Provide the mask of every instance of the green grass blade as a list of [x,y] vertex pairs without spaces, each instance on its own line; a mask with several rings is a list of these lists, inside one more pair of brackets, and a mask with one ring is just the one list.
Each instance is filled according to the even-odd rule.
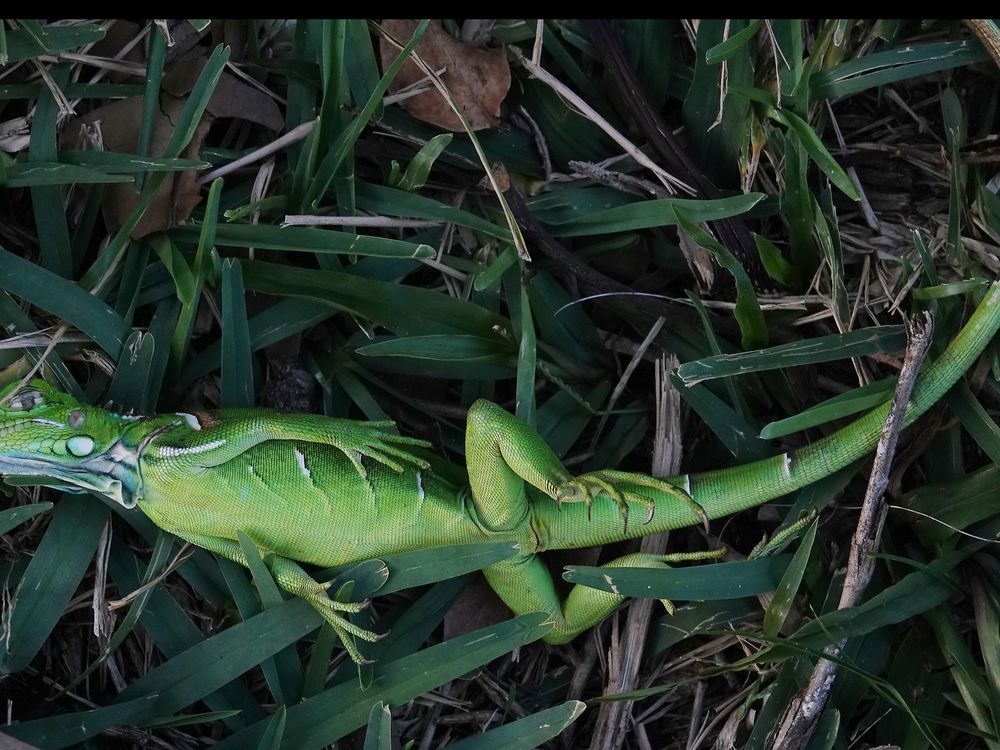
[[730,36],[724,41],[708,50],[705,56],[706,63],[710,65],[716,65],[728,59],[748,43],[762,25],[762,20],[751,20],[745,28]]
[[113,358],[118,360],[129,332],[129,327],[115,311],[77,285],[0,248],[0,287],[73,325],[89,336]]
[[134,330],[125,343],[112,383],[106,397],[125,411],[141,409],[147,401],[147,387],[150,380],[150,372],[154,361],[155,339],[150,333]]
[[[334,230],[303,227],[280,227],[257,224],[223,224],[217,228],[215,242],[220,246],[247,247],[293,252],[338,253],[354,255],[399,258],[429,258],[435,256],[435,250],[427,245],[386,238],[362,235]],[[183,227],[171,231],[171,235],[179,241],[186,242],[194,240],[198,231],[195,227]]]
[[90,496],[64,494],[52,514],[52,521],[30,561],[12,598],[8,632],[0,658],[0,673],[9,674],[25,668],[45,642],[86,572],[109,514],[108,508]]
[[604,568],[585,566],[568,566],[562,577],[567,581],[628,596],[677,600],[706,600],[733,599],[775,591],[790,562],[792,556],[782,555],[738,562],[699,565],[686,568],[654,569],[628,568]]
[[771,454],[769,444],[757,437],[758,431],[757,425],[746,420],[722,399],[704,385],[685,385],[675,372],[671,377],[671,381],[687,405],[693,409],[716,437],[738,461],[743,462],[761,459]]
[[959,551],[946,554],[926,565],[925,569],[910,573],[854,608],[832,611],[803,625],[791,637],[799,648],[823,648],[846,638],[862,636],[885,626],[899,623],[917,615],[927,613],[955,594],[955,584],[949,581],[948,577],[955,565],[969,555],[969,551]]
[[950,185],[947,233],[949,249],[948,254],[949,261],[956,266],[964,263],[964,250],[962,246],[962,230],[965,189],[965,175],[966,169],[963,163],[961,150],[964,143],[965,124],[961,103],[958,96],[952,88],[948,87],[941,92],[941,105],[950,165]]
[[990,56],[976,40],[957,40],[924,44],[904,45],[843,62],[827,70],[815,73],[810,80],[810,89],[813,99],[836,99],[857,94],[868,89],[988,60]]
[[469,212],[431,198],[402,190],[397,188],[358,181],[356,198],[358,207],[374,214],[400,217],[449,222],[475,230],[509,243],[512,239],[508,229]]
[[[346,32],[347,36],[347,48],[351,53],[345,56],[344,65],[354,103],[358,106],[369,100],[379,83],[380,75],[375,49],[366,21],[362,19],[348,19]],[[372,120],[377,121],[382,120],[383,108],[380,102],[372,113]]]
[[419,23],[410,39],[394,60],[386,69],[384,74],[359,113],[342,132],[318,166],[314,175],[311,186],[307,192],[305,202],[308,207],[316,208],[338,170],[377,108],[382,105],[382,99],[392,82],[425,32],[429,22],[425,20]]
[[[32,202],[40,249],[44,265],[51,271],[65,278],[71,277],[73,269],[71,244],[61,188],[57,184],[47,183],[43,180],[31,188]],[[51,91],[47,87],[37,100],[32,120],[28,158],[30,163],[40,162],[51,164],[57,162],[57,120],[60,110]],[[53,84],[60,87],[69,79],[69,68],[61,64],[51,70]],[[36,174],[36,179],[51,172],[43,167]],[[8,184],[13,170],[8,169]]]
[[[167,42],[165,34],[154,22],[149,24],[149,40],[143,100],[142,118],[136,148],[137,154],[141,157],[149,157],[154,123],[160,109],[160,92]],[[141,181],[136,185],[141,189]]]
[[945,396],[954,416],[958,417],[962,425],[975,441],[996,465],[1000,465],[1000,428],[979,402],[965,383],[960,383]]
[[[1000,724],[1000,609],[995,590],[990,594],[983,580],[978,577],[972,577],[970,584],[977,635],[986,675],[985,682],[994,731]],[[997,575],[995,565],[991,569],[987,575]]]
[[[520,270],[511,269],[504,281],[508,296],[508,303],[515,334],[519,340],[515,392],[515,415],[532,426],[535,422],[535,386],[538,354],[536,333],[527,285]],[[518,300],[516,305],[510,304],[514,299]]]
[[434,163],[443,151],[451,142],[454,136],[450,132],[436,136],[423,145],[410,162],[398,184],[398,188],[404,191],[411,192],[421,189],[426,183]]
[[683,364],[678,370],[678,374],[685,385],[694,385],[707,380],[756,372],[832,361],[882,352],[902,350],[905,345],[905,333],[902,326],[890,325],[852,331],[845,334],[835,334],[777,346],[762,350],[715,356]]
[[754,233],[754,239],[762,264],[769,276],[775,281],[785,286],[794,286],[796,282],[796,274],[794,265],[785,259],[780,250],[772,243],[761,235]]
[[280,705],[274,714],[268,719],[266,728],[257,745],[257,750],[279,750],[282,742],[287,716],[287,709],[285,705]]
[[[257,351],[309,328],[336,314],[337,310],[328,304],[301,298],[290,298],[280,300],[274,305],[259,313],[248,320],[248,328],[251,351]],[[222,359],[221,338],[189,358],[181,377],[182,386],[220,367]]]
[[156,695],[149,695],[124,703],[83,711],[74,712],[3,726],[3,734],[45,750],[57,750],[84,742],[112,727],[139,723],[151,715],[156,708]]
[[[290,645],[277,653],[266,662],[264,672],[272,695],[278,704],[293,705],[301,699],[303,680],[303,674],[294,645]],[[259,548],[245,533],[237,532],[238,540],[249,567],[262,604],[265,610],[280,606],[284,601],[282,594],[261,556]]]
[[11,63],[46,54],[55,54],[98,42],[105,37],[105,30],[96,25],[86,24],[71,26],[49,26],[43,27],[44,34],[41,41],[26,28],[6,31],[7,62]]
[[[145,631],[163,657],[170,660],[208,639],[166,587],[158,586],[149,591],[144,608],[139,617]],[[264,716],[258,703],[244,683],[235,679],[202,698],[209,709],[222,711],[239,710],[239,715],[224,722],[234,731]],[[143,567],[136,558],[121,545],[113,542],[109,562],[109,571],[119,590],[124,592],[133,591],[141,585]],[[190,581],[194,580],[190,567],[201,556],[197,552],[179,571]],[[182,706],[172,710],[161,709],[160,714],[176,713]],[[202,559],[215,563],[205,552]],[[200,591],[204,596],[204,587]]]
[[60,150],[58,156],[60,164],[84,167],[95,172],[110,173],[126,173],[131,174],[158,171],[172,172],[201,169],[205,169],[211,166],[210,162],[195,159],[154,157],[118,152],[85,150],[81,151],[69,150]]
[[54,503],[48,502],[40,502],[8,509],[0,512],[0,534],[5,534],[39,514],[52,509]]
[[221,402],[223,407],[253,407],[255,399],[252,374],[251,345],[240,261],[227,258],[223,263],[222,278],[222,302],[221,306],[222,324],[222,365]]
[[809,156],[830,180],[848,197],[856,201],[860,200],[860,195],[847,173],[835,160],[811,126],[804,120],[789,110],[785,109],[771,109],[771,116],[786,125],[800,142]]
[[551,227],[552,233],[559,237],[568,237],[629,231],[653,227],[670,226],[677,223],[675,210],[679,210],[689,222],[713,221],[744,214],[766,197],[760,193],[748,193],[726,198],[710,200],[668,199],[641,201],[600,211]]
[[[481,569],[495,562],[509,558],[517,554],[517,546],[510,542],[497,542],[486,544],[459,545],[385,555],[380,558],[389,569],[389,577],[377,591],[380,596],[417,586],[434,583]],[[317,574],[317,580],[327,581],[331,576],[339,573],[341,568],[327,569]]]
[[193,704],[319,627],[322,620],[317,612],[304,600],[294,599],[262,612],[246,621],[235,625],[183,651],[133,682],[118,697],[119,701],[131,700],[147,694],[159,693],[158,713],[173,713]]
[[683,98],[682,118],[691,142],[691,153],[694,161],[715,184],[730,186],[738,184],[737,166],[741,146],[749,127],[750,103],[743,98],[723,96],[723,87],[729,85],[740,86],[753,84],[756,50],[745,44],[735,46],[724,63],[709,61],[708,54],[725,43],[722,36],[727,33],[736,38],[750,23],[742,19],[715,19],[701,20],[696,31],[694,68],[690,85]]
[[[375,661],[374,669],[377,673],[383,669],[379,664],[392,662],[417,651],[420,647],[441,623],[454,603],[467,586],[471,576],[467,574],[437,582],[398,618],[390,624],[386,637],[369,646],[368,657]],[[355,675],[346,675],[343,680],[353,680]]]
[[132,182],[133,178],[128,175],[110,174],[69,164],[43,161],[40,160],[14,164],[6,169],[6,180],[3,186],[7,188],[33,188],[33,201],[44,209],[47,205],[51,209],[50,201],[45,200],[46,191],[55,190],[53,194],[61,200],[61,192],[58,186],[76,184],[106,184]]
[[[192,89],[184,106],[174,125],[174,129],[162,155],[165,158],[177,158],[189,143],[195,132],[229,57],[229,49],[220,45],[211,54]],[[112,239],[81,279],[81,285],[90,288],[95,287],[117,261],[130,241],[131,234],[165,182],[166,173],[156,171],[149,176],[136,204]]]
[[313,271],[257,261],[243,263],[245,288],[270,294],[301,296],[328,303],[348,312],[379,324],[400,336],[444,334],[448,331],[503,339],[494,331],[508,330],[511,322],[476,305],[419,288],[367,279],[351,274],[327,271]]
[[367,725],[363,750],[391,750],[392,746],[391,717],[391,712],[388,706],[380,701],[372,706]]
[[921,486],[908,496],[906,506],[918,514],[912,527],[921,540],[929,544],[938,544],[974,524],[985,520],[1000,512],[1000,467],[992,464],[969,475],[953,481],[942,482]]
[[712,253],[719,265],[726,269],[734,278],[737,290],[737,300],[734,313],[742,334],[742,345],[744,349],[766,346],[768,340],[766,323],[759,305],[754,287],[745,270],[733,254],[713,237],[690,221],[674,206],[674,215],[679,226],[695,243]]
[[[106,662],[107,658],[116,651],[132,631],[144,611],[152,591],[151,586],[137,596],[129,608],[127,614],[117,626],[98,657],[72,681],[65,686],[65,690],[71,690]],[[174,537],[166,532],[161,532],[158,536],[145,573],[141,582],[146,585],[157,575],[168,561]]]
[[[378,699],[391,705],[399,705],[522,645],[540,639],[551,627],[546,614],[531,613],[445,642],[386,665],[385,675],[377,675],[370,687],[364,689],[355,681],[336,686],[289,709],[283,748],[301,750],[316,750],[335,741],[367,722],[372,703]],[[217,744],[217,750],[234,750],[256,742],[263,731],[263,725],[259,723]]]
[[497,728],[489,730],[477,736],[467,738],[448,745],[453,750],[531,750],[557,736],[562,732],[582,714],[586,706],[581,701],[571,700],[560,705],[544,710]]
[[150,374],[145,390],[142,402],[139,407],[139,413],[148,414],[153,412],[160,396],[169,361],[171,335],[175,329],[180,312],[181,304],[177,299],[171,298],[158,304],[147,332],[153,336],[155,343],[152,363],[149,368]]
[[748,621],[759,619],[760,611],[758,603],[753,599],[720,600],[694,603],[677,607],[674,615],[666,614],[657,621],[651,633],[652,641],[652,654],[657,654],[693,636],[723,628],[734,628]]
[[446,361],[509,361],[514,353],[513,342],[471,335],[444,334],[402,337],[395,337],[358,347],[356,353],[363,356],[400,357]]
[[803,537],[800,545],[784,573],[764,616],[763,631],[766,636],[776,637],[785,621],[797,595],[809,561],[816,535],[818,524],[813,522]]
[[840,394],[790,417],[770,423],[761,430],[760,437],[766,440],[782,437],[865,411],[888,401],[891,397],[897,381],[897,377],[890,377],[851,390],[845,393]]
[[[30,318],[12,298],[7,292],[1,292],[0,297],[0,322],[9,333],[33,333],[39,330]],[[51,351],[46,361],[62,388],[79,400],[87,400],[82,389],[61,359],[56,351]],[[39,355],[30,349],[25,351],[25,355],[34,363],[38,361]],[[17,359],[16,354],[9,357],[0,358],[5,367],[11,364]],[[4,258],[4,253],[0,247],[0,266]],[[4,284],[0,282],[0,289]]]

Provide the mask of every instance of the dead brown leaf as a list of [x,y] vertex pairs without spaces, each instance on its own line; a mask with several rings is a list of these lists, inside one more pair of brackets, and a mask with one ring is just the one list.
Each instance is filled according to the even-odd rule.
[[[248,120],[276,131],[281,129],[283,121],[278,105],[264,93],[224,71],[191,141],[180,156],[187,159],[198,159],[206,136],[215,117],[230,117]],[[64,142],[68,148],[80,148],[81,132],[84,127],[99,127],[104,150],[135,154],[142,120],[143,97],[133,97],[101,106],[69,125],[64,136]],[[202,199],[196,170],[169,174],[159,193],[131,234],[134,239],[184,222]],[[190,56],[174,65],[163,80],[159,109],[155,116],[149,152],[154,156],[162,156],[174,130],[174,126],[206,61],[204,55]],[[131,183],[119,183],[106,186],[102,206],[106,223],[112,232],[121,226],[136,204],[138,195]]]
[[[494,127],[499,123],[501,104],[510,88],[511,78],[509,66],[502,52],[473,47],[454,38],[436,21],[432,21],[414,51],[435,71],[446,70],[440,76],[474,131]],[[428,90],[398,102],[402,107],[417,119],[450,131],[460,132],[464,130],[460,119],[437,90],[432,87]],[[390,91],[397,92],[423,80],[425,75],[412,60],[407,60],[390,87]],[[384,20],[381,25],[393,36],[404,42],[411,38],[418,22],[414,20]],[[399,51],[395,46],[383,39],[379,43],[383,69],[392,63]]]

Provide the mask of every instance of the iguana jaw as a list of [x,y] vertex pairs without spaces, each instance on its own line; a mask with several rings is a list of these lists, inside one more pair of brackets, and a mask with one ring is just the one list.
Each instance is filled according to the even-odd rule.
[[140,483],[137,465],[137,452],[126,448],[119,442],[103,454],[82,459],[31,454],[20,451],[0,451],[0,474],[6,476],[46,478],[103,495],[127,508],[133,508],[138,500]]

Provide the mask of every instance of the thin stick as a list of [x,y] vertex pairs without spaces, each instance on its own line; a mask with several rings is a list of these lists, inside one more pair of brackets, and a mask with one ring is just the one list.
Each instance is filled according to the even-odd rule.
[[678,187],[693,196],[696,192],[691,186],[674,176],[652,161],[643,152],[580,97],[568,87],[543,68],[527,58],[515,47],[510,47],[509,50],[515,59],[533,75],[551,88],[576,108],[583,116],[597,125],[637,162],[654,173],[668,191],[676,194]]
[[[888,484],[888,478],[906,408],[910,400],[914,384],[932,339],[933,318],[925,311],[922,321],[918,318],[907,322],[908,341],[904,360],[890,410],[877,446],[871,474],[851,547],[847,571],[838,609],[847,609],[856,606],[861,599],[874,571],[875,559],[872,554],[877,549],[887,510],[883,495]],[[837,664],[820,658],[804,691],[791,702],[783,717],[771,750],[799,750],[807,745],[817,726],[836,678]],[[839,658],[846,643],[845,639],[823,651],[828,655]]]
[[543,45],[544,23],[544,19],[538,19],[536,23],[536,29],[532,52],[531,62],[536,66],[540,65]]
[[282,227],[293,226],[348,226],[382,228],[426,228],[439,226],[445,222],[440,220],[428,220],[406,219],[381,216],[330,216],[308,215],[286,215],[281,225]]
[[316,121],[314,120],[302,124],[270,143],[234,161],[204,174],[199,179],[199,184],[207,184],[216,179],[265,158],[270,155],[293,143],[304,140],[315,127]]
[[[682,455],[680,418],[681,408],[680,394],[670,381],[669,373],[679,365],[675,355],[665,355],[657,362],[656,373],[657,408],[656,413],[656,437],[651,472],[654,476],[671,476],[678,472]],[[634,690],[638,685],[640,668],[654,607],[660,606],[656,600],[645,598],[632,600],[629,605],[624,629],[617,648],[609,655],[608,680],[604,690],[606,696]],[[634,724],[632,713],[634,701],[626,700],[601,703],[590,748],[594,750],[617,750],[622,747],[629,733],[627,729]],[[639,546],[640,552],[657,555],[666,553],[669,531],[643,537]],[[704,694],[704,683],[699,683],[692,719],[692,732],[696,729],[697,716],[701,711],[697,697]],[[643,344],[648,346],[664,320],[661,316]]]
[[155,577],[120,599],[108,601],[107,608],[109,612],[125,606],[136,599],[144,592],[158,585],[192,555],[198,549],[186,541],[165,568]]

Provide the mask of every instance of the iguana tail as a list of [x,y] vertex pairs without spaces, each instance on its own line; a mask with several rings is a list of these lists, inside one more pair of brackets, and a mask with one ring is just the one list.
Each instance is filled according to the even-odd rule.
[[[756,506],[802,488],[848,466],[873,451],[880,437],[890,406],[888,402],[848,425],[802,449],[743,465],[702,473],[671,478],[666,480],[687,490],[710,518],[719,518]],[[656,505],[652,520],[645,526],[633,516],[625,532],[618,507],[612,502],[594,502],[590,521],[583,505],[536,509],[537,521],[552,542],[550,548],[560,548],[564,540],[572,540],[574,548],[600,544],[698,524],[700,520],[691,509],[671,496],[636,487],[637,494],[655,495]],[[977,309],[940,358],[925,368],[916,381],[903,426],[911,424],[944,395],[976,360],[1000,328],[1000,285],[1000,280],[992,284]]]

